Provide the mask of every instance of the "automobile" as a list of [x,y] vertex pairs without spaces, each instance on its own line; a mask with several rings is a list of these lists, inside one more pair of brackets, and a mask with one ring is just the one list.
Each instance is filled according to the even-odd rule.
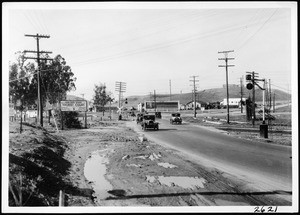
[[141,125],[143,130],[146,130],[150,128],[150,129],[159,130],[159,127],[158,122],[155,121],[155,115],[153,114],[154,115],[150,114],[147,114],[143,116],[143,121],[142,119]]
[[155,112],[155,114],[156,118],[160,118],[161,119],[162,118],[161,113],[162,112]]
[[145,114],[141,113],[137,113],[136,118],[137,116],[136,120],[137,124],[141,122],[142,122],[143,118],[143,115]]
[[170,120],[170,124],[174,124],[174,123],[178,124],[182,124],[182,119],[180,115],[180,113],[172,113],[171,116]]

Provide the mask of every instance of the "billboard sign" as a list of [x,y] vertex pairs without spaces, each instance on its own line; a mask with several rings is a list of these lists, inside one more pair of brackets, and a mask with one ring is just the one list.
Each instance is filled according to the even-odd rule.
[[65,101],[61,101],[61,111],[71,111],[86,112],[87,110],[87,101],[85,100],[67,100]]

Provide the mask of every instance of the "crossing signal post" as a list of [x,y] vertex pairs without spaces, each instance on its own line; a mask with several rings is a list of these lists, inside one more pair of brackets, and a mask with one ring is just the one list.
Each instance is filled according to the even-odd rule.
[[[253,94],[252,109],[253,116],[252,117],[252,123],[254,127],[255,121],[255,85],[259,87],[263,92],[263,121],[261,125],[260,126],[260,135],[265,138],[268,138],[268,126],[269,125],[265,124],[265,79],[258,79],[257,73],[253,72],[247,72],[246,79],[249,83],[247,85],[247,89],[250,90],[252,89]],[[261,87],[258,83],[258,81],[262,81],[263,83],[263,87]]]

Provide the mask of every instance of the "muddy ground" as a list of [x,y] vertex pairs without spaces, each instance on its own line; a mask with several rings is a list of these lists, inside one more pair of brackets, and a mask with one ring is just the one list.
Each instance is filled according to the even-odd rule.
[[[36,194],[36,199],[46,197],[47,205],[58,205],[58,190],[65,190],[65,206],[211,206],[278,205],[291,205],[290,201],[283,200],[273,192],[267,192],[246,188],[245,182],[239,180],[235,177],[221,172],[215,169],[209,169],[199,162],[194,162],[180,152],[142,138],[128,126],[132,119],[120,121],[104,121],[98,116],[89,122],[88,129],[71,129],[55,132],[55,128],[49,126],[44,129],[37,128],[24,124],[22,135],[18,131],[18,122],[10,123],[10,165],[19,165],[25,168],[33,168],[33,163],[27,166],[22,164],[18,159],[25,158],[48,171],[47,176],[51,173],[52,180],[43,180],[46,185],[53,186],[50,193],[47,197],[48,188],[44,188],[42,195]],[[95,181],[87,179],[87,161],[92,159],[95,154],[106,160],[103,164],[105,168],[103,186],[99,185]],[[95,165],[89,173],[101,171],[99,166]],[[43,157],[36,156],[43,151]],[[24,158],[24,153],[31,154]],[[33,206],[36,201],[32,201]]]
[[[89,181],[85,178],[84,173],[85,161],[90,158],[92,153],[100,149],[103,156],[107,158],[105,179],[112,185],[111,189],[105,191],[108,195],[100,196],[94,193],[91,198],[82,198],[82,196],[69,196],[68,205],[73,206],[83,206],[88,205],[103,206],[193,206],[264,205],[290,205],[287,201],[278,199],[274,193],[263,193],[259,196],[259,191],[246,189],[243,182],[234,177],[229,178],[223,176],[223,173],[216,170],[208,169],[198,163],[193,162],[179,152],[169,148],[164,147],[148,140],[141,141],[141,137],[130,128],[126,127],[127,121],[116,121],[114,122],[102,122],[98,125],[95,121],[90,129],[75,131],[63,131],[62,135],[70,141],[69,148],[66,152],[66,159],[72,163],[72,168],[70,173],[70,177],[75,186],[86,189],[95,189],[94,182]],[[188,181],[195,178],[196,184]],[[182,181],[181,184],[176,180]]]

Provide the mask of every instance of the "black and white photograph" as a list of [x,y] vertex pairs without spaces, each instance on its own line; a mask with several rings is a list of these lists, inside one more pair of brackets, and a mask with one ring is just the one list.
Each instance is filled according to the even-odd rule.
[[296,1],[268,1],[264,2],[238,1],[170,1],[62,2],[2,2],[2,172],[1,213],[213,213],[299,213],[298,144],[298,14]]

